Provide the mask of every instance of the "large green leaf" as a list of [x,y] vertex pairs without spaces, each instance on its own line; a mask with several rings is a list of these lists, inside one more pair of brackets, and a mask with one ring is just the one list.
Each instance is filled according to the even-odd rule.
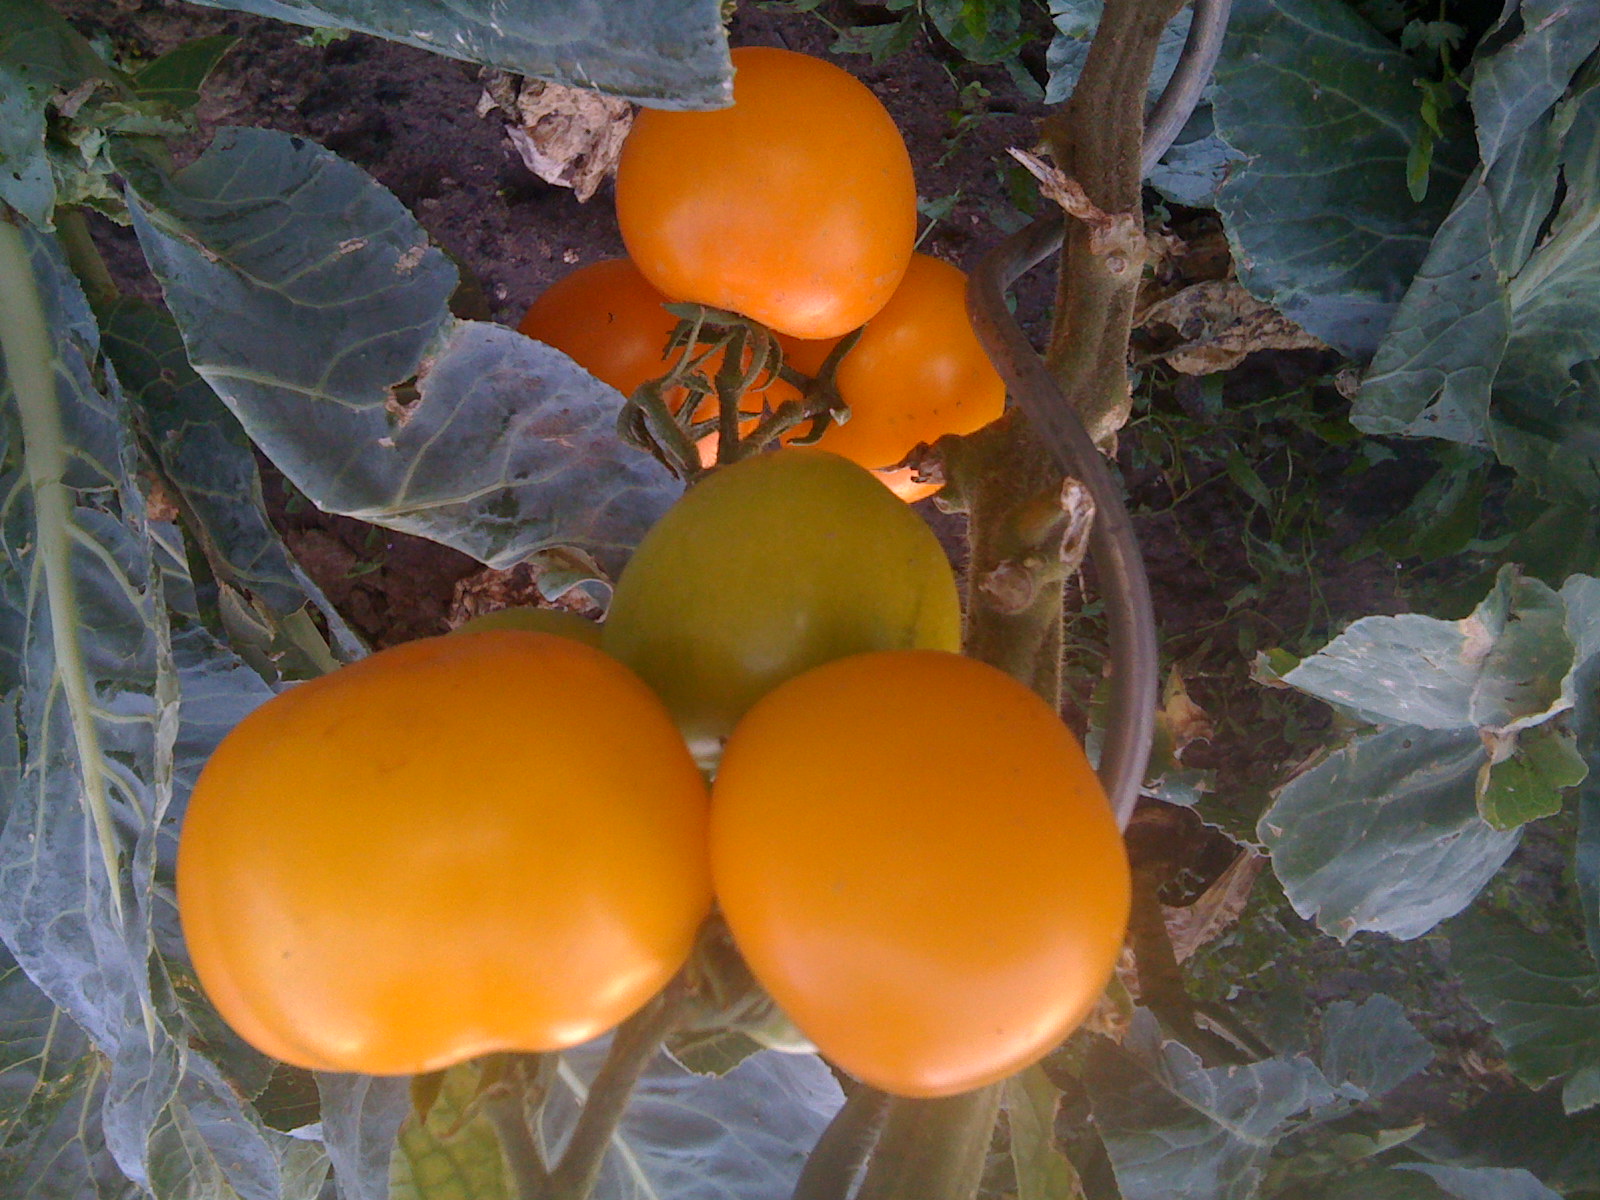
[[1536,1089],[1556,1079],[1565,1080],[1566,1111],[1574,1112],[1600,1104],[1600,972],[1591,957],[1548,936],[1538,936],[1506,917],[1474,911],[1450,924],[1451,963],[1471,1004],[1489,1021],[1506,1053],[1506,1062],[1521,1081]]
[[1271,855],[1274,869],[1296,911],[1342,941],[1366,929],[1405,939],[1418,937],[1465,907],[1501,866],[1517,844],[1518,832],[1496,830],[1480,817],[1476,803],[1476,778],[1487,757],[1476,731],[1439,731],[1403,727],[1358,737],[1285,785],[1257,827]]
[[1330,1005],[1323,1017],[1323,1034],[1320,1063],[1326,1077],[1332,1084],[1352,1084],[1371,1099],[1383,1096],[1427,1066],[1436,1055],[1432,1046],[1411,1024],[1398,1002],[1380,993],[1358,1004],[1344,1000]]
[[145,518],[145,499],[135,483],[136,450],[114,375],[100,371],[97,331],[87,306],[54,241],[0,225],[0,271],[13,313],[42,316],[44,341],[8,321],[0,399],[0,492],[8,499],[0,523],[0,627],[8,634],[0,681],[22,751],[0,800],[0,939],[37,989],[87,1036],[104,1065],[105,1088],[87,1116],[122,1174],[162,1198],[207,1200],[228,1190],[265,1200],[312,1200],[327,1172],[321,1145],[264,1127],[243,1100],[252,1085],[196,1050],[215,1019],[191,989],[177,990],[182,971],[171,884],[175,827],[198,767],[233,721],[269,694],[258,676],[224,651],[195,619],[180,560],[167,554]]
[[321,1102],[323,1134],[342,1200],[390,1200],[389,1178],[392,1158],[400,1128],[411,1110],[410,1077],[375,1077],[343,1073],[319,1073],[316,1080]]
[[720,0],[523,0],[516,4],[490,0],[196,0],[210,6],[241,10],[312,27],[351,29],[509,71],[618,95],[645,104],[673,108],[714,108],[731,102],[731,70]]
[[56,184],[45,144],[46,110],[51,103],[87,80],[108,77],[109,71],[88,45],[53,9],[37,0],[0,0],[0,198],[37,226],[50,229],[56,198]]
[[1406,1164],[1395,1169],[1420,1173],[1426,1176],[1453,1200],[1561,1200],[1560,1195],[1544,1185],[1529,1172],[1519,1169],[1455,1167],[1431,1164]]
[[1514,18],[1521,24],[1515,37],[1472,66],[1470,100],[1477,117],[1477,136],[1482,162],[1495,163],[1507,146],[1535,124],[1560,99],[1578,68],[1600,42],[1600,7],[1563,0],[1511,0],[1501,18],[1502,27]]
[[226,130],[199,160],[171,177],[131,153],[119,159],[133,186],[135,228],[181,330],[192,366],[227,403],[256,444],[319,507],[446,542],[495,567],[509,567],[543,548],[578,545],[613,571],[681,489],[651,457],[622,444],[614,430],[622,398],[559,352],[500,326],[454,320],[446,309],[456,273],[399,201],[358,168],[303,139],[267,130]]
[[[1474,92],[1481,137],[1500,153],[1474,174],[1445,221],[1371,366],[1351,418],[1367,432],[1424,435],[1493,447],[1499,457],[1557,498],[1588,506],[1600,497],[1600,166],[1600,84],[1590,71],[1568,97],[1530,118],[1521,101],[1548,93],[1549,87],[1533,87],[1524,95]],[[1530,54],[1520,41],[1501,51],[1546,73],[1569,52]],[[1599,24],[1583,44],[1585,56],[1600,42]]]
[[1304,1058],[1277,1058],[1236,1067],[1205,1068],[1198,1057],[1181,1043],[1164,1040],[1151,1013],[1139,1009],[1121,1046],[1097,1039],[1085,1075],[1096,1126],[1110,1156],[1123,1200],[1168,1200],[1179,1196],[1208,1200],[1247,1200],[1254,1196],[1274,1146],[1307,1115],[1336,1101],[1337,1095],[1314,1063]]
[[141,1191],[119,1170],[107,1149],[98,1113],[105,1099],[106,1063],[79,1028],[43,994],[0,946],[0,1086],[0,1193],[20,1200],[43,1196],[96,1200],[133,1200]]
[[1483,730],[1497,733],[1514,732],[1545,721],[1572,706],[1572,674],[1579,662],[1567,626],[1567,609],[1560,596],[1548,586],[1508,568],[1500,572],[1493,589],[1468,618],[1450,622],[1418,614],[1365,617],[1351,624],[1339,637],[1283,675],[1283,683],[1346,709],[1373,723],[1414,726],[1433,730]]
[[342,660],[357,658],[364,652],[358,638],[285,549],[268,516],[251,443],[235,417],[190,366],[177,327],[165,310],[131,298],[119,302],[102,316],[103,346],[132,405],[134,424],[180,504],[185,531],[200,552],[202,569],[210,583],[218,630],[227,630],[231,643],[250,651],[252,664],[270,678],[315,676],[338,664],[308,618],[313,607],[330,629]]
[[[596,1200],[729,1200],[789,1200],[804,1160],[843,1099],[832,1072],[814,1055],[762,1051],[721,1077],[699,1077],[661,1055],[646,1071],[607,1154],[595,1194]],[[551,1095],[540,1111],[537,1135],[548,1151],[561,1145],[605,1053],[604,1041],[563,1053]]]
[[1407,186],[1407,158],[1422,129],[1414,64],[1341,0],[1237,0],[1218,67],[1213,102],[1216,131],[1247,160],[1229,171],[1218,198],[1242,284],[1314,334],[1350,355],[1366,355],[1377,346],[1466,173],[1471,140],[1452,126],[1435,149],[1426,199],[1413,202]]

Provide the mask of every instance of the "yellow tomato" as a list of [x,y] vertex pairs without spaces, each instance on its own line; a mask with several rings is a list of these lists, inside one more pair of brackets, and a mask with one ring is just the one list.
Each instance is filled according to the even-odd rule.
[[800,1030],[840,1067],[881,1090],[917,1098],[955,1094],[1004,1078],[1043,1056],[1087,1017],[1111,975],[1124,938],[1130,903],[1130,867],[1102,789],[1073,735],[1044,701],[1010,676],[975,660],[927,650],[860,654],[821,666],[779,687],[751,709],[730,737],[713,787],[711,845],[714,885],[723,913],[752,971]]
[[841,335],[864,323],[885,305],[906,269],[916,232],[916,192],[910,157],[892,119],[870,90],[848,73],[820,59],[779,49],[751,47],[732,51],[735,73],[733,106],[707,113],[645,109],[638,116],[623,147],[616,184],[617,219],[629,254],[645,277],[666,295],[742,312],[778,331],[809,339]]
[[534,606],[518,606],[498,610],[472,618],[452,632],[459,634],[474,633],[505,629],[548,633],[570,638],[598,648],[600,644],[601,624],[564,610],[542,608]]
[[709,905],[705,785],[659,700],[613,658],[568,638],[533,632],[495,631],[401,644],[283,693],[248,715],[220,744],[197,781],[181,830],[176,889],[183,931],[200,983],[229,1024],[261,1051],[304,1068],[377,1074],[425,1073],[492,1050],[547,1051],[578,1044],[610,1029],[645,1003],[684,962]]

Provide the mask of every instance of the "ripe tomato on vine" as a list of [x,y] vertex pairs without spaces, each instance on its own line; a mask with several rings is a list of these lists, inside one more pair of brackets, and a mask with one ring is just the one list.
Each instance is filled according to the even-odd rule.
[[887,303],[910,261],[916,226],[916,190],[909,154],[891,117],[870,90],[847,72],[821,59],[780,49],[749,47],[732,51],[735,74],[733,106],[708,112],[641,111],[624,145],[616,181],[617,216],[627,251],[646,278],[666,295],[743,313],[782,333],[805,338],[839,337],[866,322]]

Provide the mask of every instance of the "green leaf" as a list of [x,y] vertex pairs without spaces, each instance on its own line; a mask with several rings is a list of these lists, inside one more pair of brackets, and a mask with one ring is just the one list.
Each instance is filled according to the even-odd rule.
[[1435,1056],[1433,1046],[1411,1025],[1399,1003],[1386,995],[1373,995],[1359,1005],[1348,1001],[1334,1002],[1324,1014],[1320,1066],[1330,1083],[1353,1085],[1369,1098],[1380,1098],[1429,1065]]
[[110,1200],[136,1200],[141,1191],[119,1171],[106,1146],[103,1131],[95,1114],[104,1101],[108,1077],[107,1062],[97,1053],[79,1028],[33,984],[4,949],[0,946],[0,1025],[6,1032],[0,1040],[0,1127],[6,1131],[0,1142],[0,1191],[9,1196],[25,1196],[47,1179],[55,1195]]
[[[176,825],[201,764],[236,721],[270,694],[257,676],[215,642],[197,621],[181,559],[169,555],[134,479],[138,453],[114,374],[102,370],[95,321],[54,240],[0,222],[0,286],[10,302],[3,331],[6,374],[0,388],[0,492],[10,498],[0,522],[0,691],[5,700],[4,724],[21,736],[17,769],[0,772],[0,938],[36,987],[84,1032],[105,1062],[112,1086],[85,1119],[100,1122],[107,1152],[124,1175],[162,1200],[206,1200],[231,1191],[272,1200],[313,1200],[326,1177],[327,1159],[318,1140],[266,1128],[244,1100],[268,1077],[255,1053],[202,1054],[215,1020],[197,994],[177,987],[185,972],[172,892]],[[17,318],[37,311],[43,317],[43,337],[20,330]]]
[[409,1078],[320,1073],[316,1077],[320,1100],[323,1132],[341,1200],[391,1200],[388,1181],[393,1156],[401,1126],[412,1110]]
[[1495,163],[1508,145],[1536,123],[1562,96],[1578,68],[1600,43],[1600,10],[1590,5],[1574,5],[1561,0],[1522,0],[1508,5],[1502,23],[1516,10],[1522,25],[1516,37],[1473,64],[1470,97],[1477,124],[1477,136],[1482,162]]
[[1575,1114],[1564,1113],[1561,1095],[1553,1087],[1535,1093],[1519,1086],[1495,1089],[1471,1105],[1465,1112],[1446,1117],[1412,1144],[1428,1160],[1442,1164],[1475,1167],[1515,1167],[1525,1169],[1564,1195],[1585,1195],[1600,1190],[1600,1113],[1593,1110]]
[[830,51],[836,54],[867,54],[875,64],[903,52],[912,44],[919,28],[918,14],[913,10],[893,23],[855,26],[843,29],[830,47]]
[[[145,444],[156,454],[163,479],[178,493],[186,534],[197,542],[206,575],[222,593],[214,602],[213,632],[223,633],[266,679],[314,677],[365,653],[360,641],[288,553],[268,517],[251,443],[236,419],[189,364],[178,329],[165,311],[141,301],[124,299],[103,316],[103,345],[133,406],[133,416]],[[306,614],[314,606],[333,633],[340,654],[336,660]]]
[[1563,791],[1582,782],[1589,771],[1570,731],[1542,724],[1514,735],[1512,753],[1501,761],[1485,764],[1479,773],[1477,802],[1480,815],[1496,829],[1509,829],[1558,813],[1563,805]]
[[1486,753],[1476,732],[1402,727],[1354,739],[1284,786],[1258,824],[1258,835],[1269,849],[1275,871],[1296,911],[1342,942],[1363,929],[1382,932],[1401,939],[1416,938],[1465,907],[1504,863],[1517,843],[1518,833],[1494,830],[1476,812],[1475,784]]
[[[690,1073],[662,1054],[646,1071],[607,1154],[594,1195],[612,1200],[730,1200],[789,1200],[804,1160],[843,1099],[830,1071],[817,1056],[766,1051],[748,1058],[725,1076],[707,1078]],[[535,1137],[548,1149],[562,1145],[609,1044],[604,1039],[562,1054],[555,1084],[540,1112]]]
[[1600,493],[1600,207],[1600,83],[1591,70],[1569,97],[1529,122],[1510,123],[1523,130],[1503,144],[1498,159],[1476,173],[1446,220],[1374,361],[1352,412],[1352,421],[1369,432],[1423,435],[1486,446],[1556,499],[1592,508]]
[[1082,1200],[1084,1194],[1077,1170],[1056,1144],[1055,1122],[1062,1095],[1039,1066],[1035,1065],[1006,1080],[1003,1101],[1007,1117],[1011,1157],[1017,1183],[1017,1200]]
[[682,488],[654,459],[621,443],[614,429],[623,398],[557,351],[500,326],[454,320],[446,309],[455,273],[400,202],[358,168],[300,138],[265,130],[227,130],[197,162],[170,178],[131,153],[118,160],[135,193],[134,224],[197,371],[224,400],[256,444],[319,507],[443,542],[503,569],[551,546],[576,544],[613,572]]
[[1208,1200],[1247,1200],[1254,1196],[1274,1146],[1297,1127],[1300,1118],[1336,1101],[1336,1094],[1316,1066],[1305,1058],[1276,1058],[1240,1066],[1205,1068],[1194,1053],[1179,1043],[1163,1039],[1155,1020],[1147,1010],[1138,1010],[1121,1047],[1097,1038],[1085,1074],[1096,1125],[1108,1151],[1123,1200],[1170,1200],[1175,1196],[1204,1197]]
[[428,0],[197,0],[209,6],[243,11],[314,28],[347,29],[374,35],[458,59],[620,96],[643,104],[667,108],[715,108],[731,103],[731,67],[719,0],[527,0],[512,6],[492,0],[453,0],[447,5]]
[[1593,1072],[1600,1068],[1600,974],[1586,955],[1547,936],[1538,936],[1506,917],[1474,911],[1453,922],[1447,930],[1451,946],[1451,963],[1470,1002],[1489,1022],[1506,1053],[1507,1066],[1528,1086],[1538,1088],[1553,1080],[1582,1072],[1586,1091],[1591,1092]]
[[412,1114],[400,1129],[396,1151],[390,1163],[389,1183],[393,1200],[507,1200],[512,1195],[497,1130],[480,1104],[485,1081],[483,1063],[473,1060],[443,1072],[442,1085],[425,1115]]
[[1527,1171],[1518,1169],[1468,1168],[1419,1163],[1399,1165],[1397,1170],[1418,1172],[1428,1177],[1452,1200],[1562,1200],[1559,1194],[1546,1187]]
[[977,64],[998,63],[1016,54],[1028,40],[1021,32],[1021,0],[924,0],[924,9],[939,32],[964,59]]
[[1369,354],[1377,345],[1465,174],[1470,140],[1451,123],[1435,147],[1426,202],[1414,203],[1407,190],[1406,161],[1422,129],[1413,62],[1339,0],[1242,0],[1235,4],[1212,95],[1216,130],[1247,161],[1230,171],[1217,196],[1242,284],[1312,333],[1349,355]]
[[108,68],[86,43],[51,7],[36,0],[0,0],[0,200],[12,207],[38,228],[51,229],[56,201],[56,185],[44,138],[47,108],[55,99],[89,81],[112,77]]
[[1483,508],[1490,458],[1479,448],[1444,443],[1438,447],[1439,468],[1401,514],[1378,531],[1377,541],[1392,558],[1419,558],[1429,563],[1464,551],[1478,533],[1483,521]]
[[1416,614],[1358,619],[1326,647],[1281,676],[1283,682],[1373,723],[1406,725],[1435,730],[1483,730],[1510,732],[1543,722],[1570,707],[1575,651],[1566,626],[1567,610],[1560,596],[1546,585],[1506,567],[1499,574],[1494,588],[1467,619],[1451,622]]
[[142,99],[157,101],[183,109],[193,108],[199,102],[201,89],[212,72],[239,39],[230,35],[215,35],[188,40],[164,54],[137,72],[133,79],[133,92]]

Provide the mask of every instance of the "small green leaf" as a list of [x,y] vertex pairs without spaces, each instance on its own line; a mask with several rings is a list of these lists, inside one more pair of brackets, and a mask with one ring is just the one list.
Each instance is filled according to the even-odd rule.
[[1516,734],[1514,751],[1500,762],[1486,763],[1480,770],[1477,789],[1477,807],[1484,820],[1497,829],[1507,830],[1560,812],[1563,801],[1562,792],[1582,782],[1589,770],[1571,732],[1545,723]]
[[507,1200],[510,1194],[505,1163],[496,1129],[483,1110],[481,1102],[485,1080],[483,1063],[475,1061],[458,1065],[443,1073],[431,1102],[413,1112],[402,1127],[389,1171],[392,1200]]
[[1017,1182],[1017,1200],[1081,1200],[1084,1193],[1076,1168],[1055,1143],[1055,1119],[1062,1095],[1039,1066],[1035,1065],[1006,1081],[1004,1099],[1010,1138],[1011,1155]]
[[214,69],[237,42],[239,38],[228,35],[214,35],[188,41],[167,52],[140,70],[133,78],[134,91],[141,99],[159,101],[183,109],[193,108],[199,101],[201,88]]

